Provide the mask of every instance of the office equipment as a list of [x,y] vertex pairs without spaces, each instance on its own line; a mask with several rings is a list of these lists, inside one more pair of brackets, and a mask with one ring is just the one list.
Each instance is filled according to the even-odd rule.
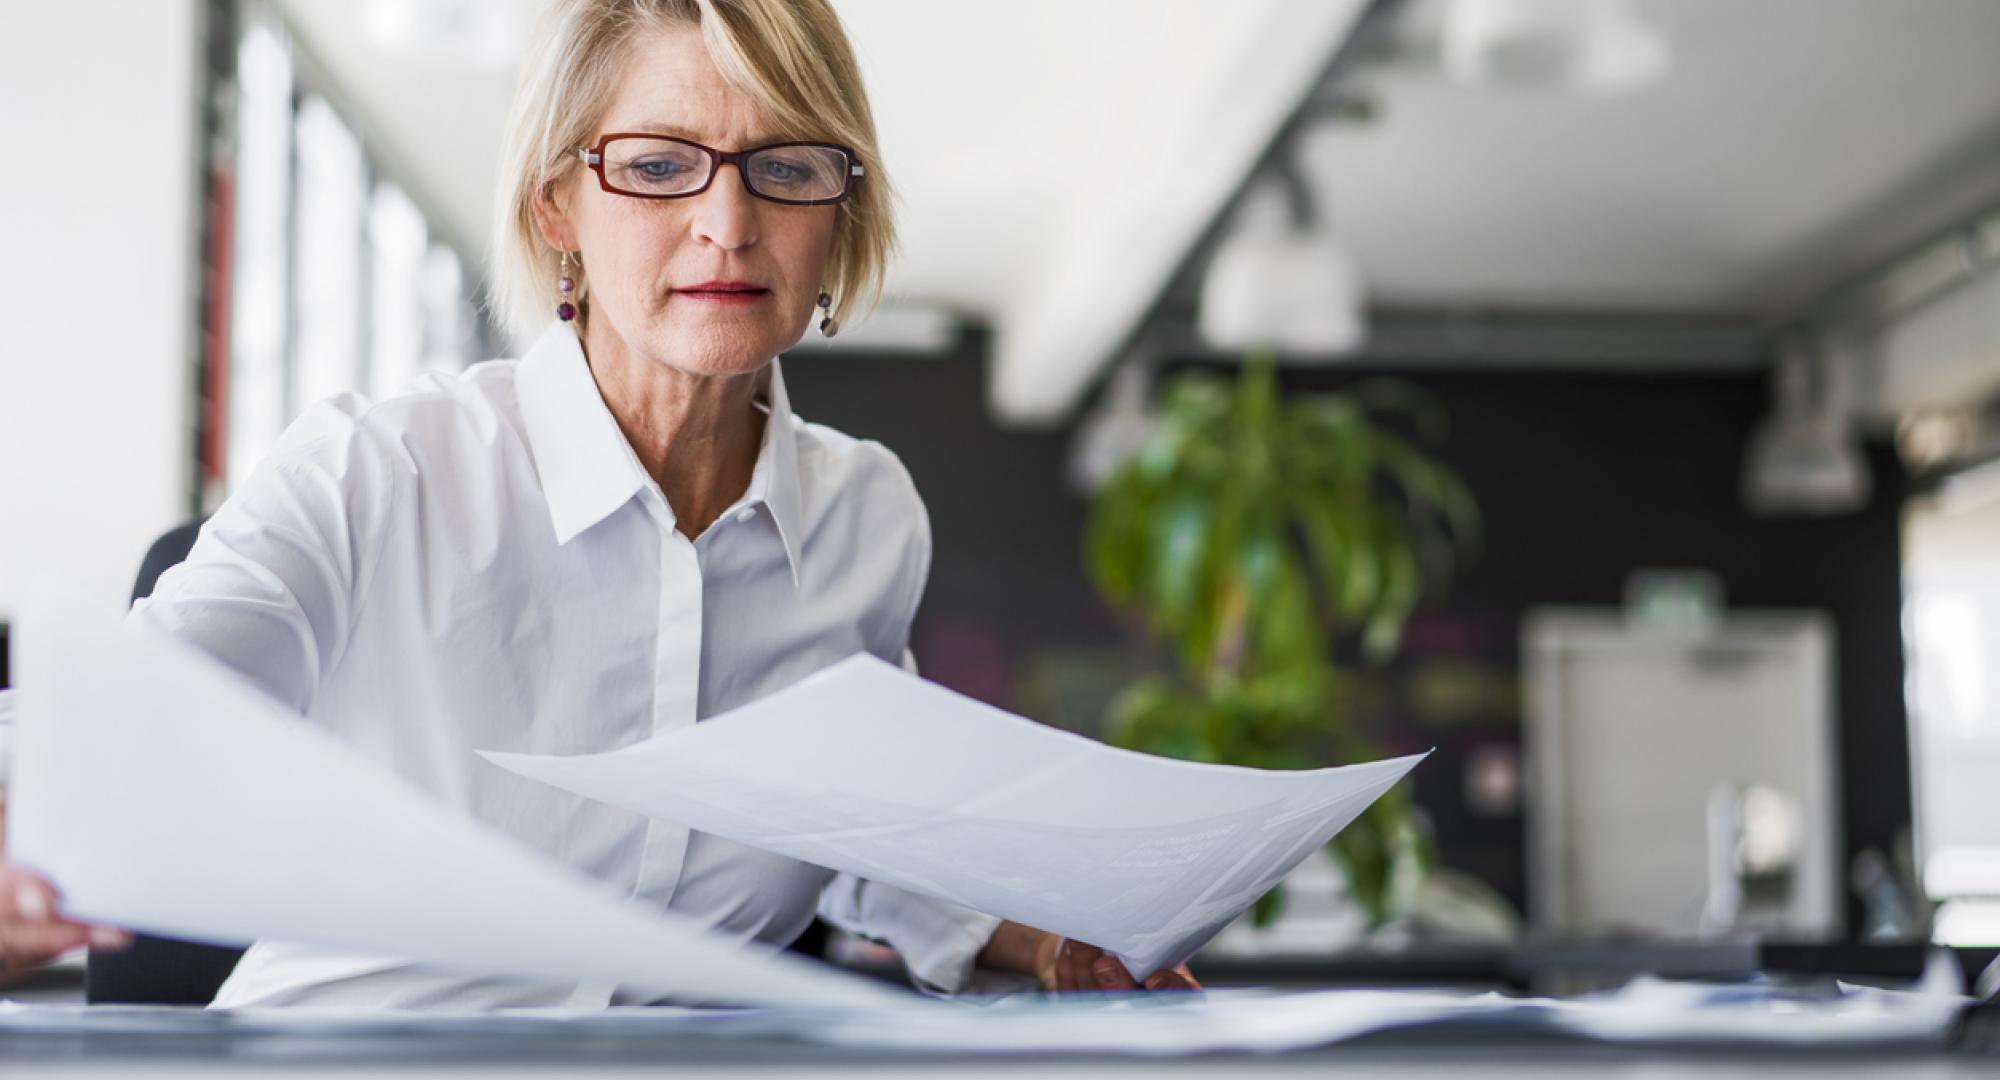
[[[1683,937],[1751,930],[1805,939],[1837,936],[1841,927],[1831,692],[1832,626],[1817,614],[1729,614],[1711,627],[1664,629],[1632,624],[1619,612],[1547,610],[1530,613],[1525,630],[1526,730],[1531,922],[1542,932],[1573,938],[1622,933]],[[1737,897],[1717,897],[1717,878],[1736,877]]]
[[869,655],[856,655],[747,706],[615,752],[567,757],[484,752],[496,764],[571,791],[770,851],[898,886],[1100,946],[1121,956],[1137,977],[1181,962],[1411,770],[1421,755],[1321,770],[1273,771],[1172,760],[1118,749],[1006,713],[919,678]]

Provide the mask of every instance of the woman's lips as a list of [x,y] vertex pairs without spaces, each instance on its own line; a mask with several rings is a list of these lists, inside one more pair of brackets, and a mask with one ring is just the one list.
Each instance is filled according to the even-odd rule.
[[730,281],[709,281],[673,290],[676,295],[711,303],[744,305],[757,303],[771,295],[769,290],[746,282]]

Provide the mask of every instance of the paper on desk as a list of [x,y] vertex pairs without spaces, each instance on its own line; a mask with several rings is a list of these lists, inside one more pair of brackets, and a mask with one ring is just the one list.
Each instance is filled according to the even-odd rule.
[[52,878],[70,915],[173,936],[223,942],[280,939],[487,973],[598,981],[687,999],[818,1006],[879,1003],[909,996],[764,948],[746,948],[709,937],[692,923],[630,904],[594,882],[448,809],[265,697],[204,655],[162,635],[76,616],[76,606],[50,603],[32,608],[15,632],[20,726],[8,821],[8,856]]
[[1062,1053],[1168,1056],[1233,1052],[1273,1053],[1321,1047],[1388,1032],[1423,1030],[1429,1047],[1442,1032],[1460,1039],[1499,1038],[1519,1050],[1522,1036],[1547,1036],[1624,1045],[1806,1047],[1820,1053],[1831,1047],[1933,1049],[1944,1044],[1966,998],[1857,989],[1833,997],[1744,986],[1686,986],[1664,993],[1654,983],[1583,1001],[1415,990],[1329,990],[1294,993],[1245,991],[1121,996],[1065,995],[1047,999],[1012,999],[981,1008],[892,1007],[835,1011],[786,1009],[691,1010],[646,1006],[581,1012],[553,1009],[463,1013],[248,1008],[219,1013],[159,1007],[12,1005],[0,1000],[0,1037],[72,1034],[222,1037],[302,1036],[316,1039],[420,1039],[424,1059],[449,1062],[473,1049],[489,1060],[494,1039],[534,1040],[544,1053],[567,1044],[632,1058],[638,1046],[660,1060],[725,1054],[739,1066],[760,1064],[759,1053],[796,1063],[798,1043],[818,1044],[831,1064],[858,1064],[840,1054],[993,1056]]
[[1279,772],[1179,761],[1124,751],[1023,719],[944,689],[870,656],[860,654],[743,708],[615,752],[565,757],[481,751],[498,765],[573,792],[818,865],[853,873],[1096,945],[1118,954],[1136,976],[1181,962],[1405,775],[1422,755],[1323,770]]

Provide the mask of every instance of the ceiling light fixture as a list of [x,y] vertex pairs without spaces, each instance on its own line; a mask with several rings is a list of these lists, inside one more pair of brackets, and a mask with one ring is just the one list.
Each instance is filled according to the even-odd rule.
[[1215,348],[1236,351],[1272,347],[1294,356],[1329,356],[1352,352],[1366,339],[1365,288],[1355,260],[1337,235],[1315,214],[1303,178],[1283,160],[1275,176],[1249,191],[1226,238],[1212,255],[1201,285],[1198,324],[1202,338]]
[[1841,367],[1802,342],[1795,341],[1784,344],[1773,371],[1774,409],[1752,432],[1745,460],[1742,494],[1750,511],[1764,515],[1832,515],[1856,511],[1868,502],[1872,480],[1862,448],[1847,413]]
[[1453,79],[1474,86],[1614,92],[1631,90],[1655,81],[1666,72],[1672,54],[1666,34],[1642,16],[1635,0],[1452,0],[1443,24],[1442,55],[1444,69]]

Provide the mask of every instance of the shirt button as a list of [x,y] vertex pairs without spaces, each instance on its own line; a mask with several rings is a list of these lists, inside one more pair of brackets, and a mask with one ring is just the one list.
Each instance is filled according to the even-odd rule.
[[739,523],[749,522],[755,515],[755,509],[752,507],[746,507],[737,511],[734,518]]

